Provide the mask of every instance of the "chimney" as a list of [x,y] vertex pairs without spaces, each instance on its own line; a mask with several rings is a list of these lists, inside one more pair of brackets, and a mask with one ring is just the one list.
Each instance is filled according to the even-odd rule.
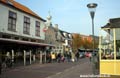
[[55,24],[55,28],[58,29],[58,24]]
[[58,24],[55,24],[54,27],[56,30],[57,32],[58,30]]

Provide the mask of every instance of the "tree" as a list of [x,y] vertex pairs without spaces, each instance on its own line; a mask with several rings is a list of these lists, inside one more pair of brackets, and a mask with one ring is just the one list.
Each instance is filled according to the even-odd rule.
[[[93,49],[93,41],[91,40],[93,40],[91,36],[83,36],[79,34],[73,34],[73,51],[76,52],[79,48],[83,47],[81,48],[88,49]],[[95,40],[95,45],[94,46],[96,50],[98,48],[99,40],[98,42],[99,38],[96,37]]]
[[86,49],[92,49],[92,42],[88,41],[90,40],[84,39],[83,43],[83,47]]
[[81,47],[83,42],[81,37],[80,34],[73,34],[73,49],[75,53],[80,47]]

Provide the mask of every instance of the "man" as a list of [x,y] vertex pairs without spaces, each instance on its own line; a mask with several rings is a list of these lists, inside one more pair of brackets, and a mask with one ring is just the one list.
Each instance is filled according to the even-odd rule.
[[78,51],[75,55],[76,57],[76,61],[80,60],[79,59],[79,53]]
[[55,62],[56,56],[54,52],[51,54],[52,63],[53,62]]

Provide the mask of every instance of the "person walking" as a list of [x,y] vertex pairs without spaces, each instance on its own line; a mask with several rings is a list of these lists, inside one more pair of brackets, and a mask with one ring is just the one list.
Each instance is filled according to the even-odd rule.
[[60,63],[61,61],[61,53],[58,53],[57,58],[57,62]]
[[51,54],[52,63],[53,62],[55,62],[56,58],[56,56],[54,52]]
[[65,62],[65,58],[63,54],[61,57],[61,61],[64,62]]
[[79,59],[79,53],[78,51],[75,55],[76,57],[76,61],[80,60]]

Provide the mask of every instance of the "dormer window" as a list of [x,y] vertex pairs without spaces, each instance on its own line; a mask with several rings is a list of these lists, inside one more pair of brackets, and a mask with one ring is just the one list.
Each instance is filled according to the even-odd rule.
[[73,35],[69,34],[69,38],[72,38],[72,36]]
[[65,33],[63,33],[65,37],[67,37],[67,33],[63,32]]

